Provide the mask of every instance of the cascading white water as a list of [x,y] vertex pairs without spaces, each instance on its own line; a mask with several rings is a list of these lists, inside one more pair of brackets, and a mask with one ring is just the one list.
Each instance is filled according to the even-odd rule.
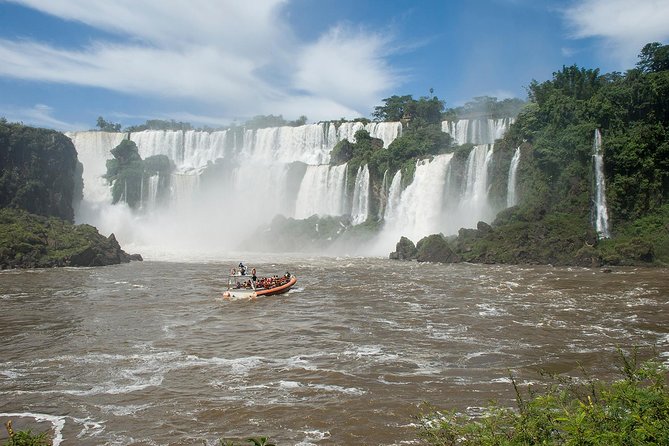
[[368,165],[358,167],[353,194],[351,215],[352,223],[355,225],[363,223],[367,220],[369,213],[369,202],[370,180]]
[[345,122],[340,124],[336,131],[335,141],[332,147],[339,141],[346,139],[351,142],[355,142],[355,133],[360,130],[365,130],[369,133],[371,137],[383,140],[385,149],[398,137],[402,135],[402,126],[400,122],[372,122],[365,124],[358,122]]
[[391,184],[388,190],[386,207],[384,215],[384,220],[392,219],[400,202],[400,195],[402,191],[401,187],[402,175],[401,170],[398,170],[393,177]]
[[208,162],[219,159],[226,158],[227,151],[231,151],[235,147],[228,142],[229,134],[228,130],[212,132],[204,132],[191,130],[184,133],[184,152],[182,164],[179,166],[180,170],[196,169],[205,166]]
[[386,215],[386,224],[381,238],[384,242],[394,244],[403,235],[415,241],[429,234],[442,232],[445,217],[442,213],[442,205],[447,168],[454,154],[437,155],[432,159],[421,160],[417,162],[413,181],[400,194],[401,173],[399,172],[394,176],[389,193],[389,203]]
[[158,189],[160,178],[160,174],[156,174],[151,176],[147,179],[147,191],[145,201],[145,207],[148,209],[155,209],[156,205],[157,205]]
[[610,238],[610,234],[606,198],[603,153],[602,152],[602,138],[599,129],[595,129],[593,148],[594,187],[594,227],[600,239],[606,238]]
[[470,153],[466,165],[466,174],[464,186],[464,190],[459,207],[459,211],[456,217],[461,227],[471,227],[476,225],[479,220],[490,220],[492,211],[488,202],[488,171],[493,152],[493,145],[484,144],[475,146]]
[[322,216],[335,216],[345,214],[345,185],[347,164],[335,166],[324,165],[308,166],[299,188],[296,204],[295,217],[299,219],[307,218],[315,214]]
[[112,198],[111,190],[108,183],[103,177],[106,173],[106,160],[112,158],[110,151],[118,145],[127,136],[123,133],[99,132],[69,132],[64,134],[69,137],[73,142],[78,154],[78,160],[83,164],[84,200],[85,203],[110,203]]
[[463,119],[456,121],[442,121],[442,131],[449,133],[454,140],[459,146],[468,143],[477,145],[484,144],[494,144],[495,140],[502,138],[505,132],[514,121],[512,118],[488,119],[484,118],[478,119]]
[[517,176],[517,169],[519,164],[520,158],[520,146],[515,151],[512,159],[510,165],[508,177],[507,190],[507,207],[511,207],[517,204],[516,190]]
[[[145,246],[182,247],[189,250],[230,248],[229,235],[233,234],[239,239],[249,235],[260,225],[267,224],[279,213],[287,217],[305,218],[311,215],[351,215],[353,224],[360,224],[370,217],[371,190],[369,167],[365,166],[350,174],[355,187],[348,187],[348,170],[346,165],[328,166],[330,150],[343,138],[353,140],[356,131],[364,128],[373,137],[383,139],[385,148],[401,134],[401,123],[350,123],[325,123],[254,130],[234,129],[212,132],[190,131],[144,131],[130,134],[95,132],[69,133],[84,165],[84,202],[77,212],[77,221],[94,224],[104,233],[114,232],[121,243],[146,252]],[[403,192],[401,172],[388,172],[383,191],[388,193],[379,203],[378,216],[386,220],[384,235],[392,233],[394,240],[380,251],[387,253],[400,235],[419,237],[435,232],[454,233],[462,226],[471,226],[490,217],[487,202],[487,169],[492,151],[491,146],[485,150],[486,158],[480,163],[480,147],[469,156],[477,159],[468,163],[464,193],[449,186],[448,178],[451,155],[440,155],[417,165],[414,182]],[[126,137],[135,142],[143,159],[155,155],[166,155],[176,168],[169,180],[169,190],[161,189],[168,178],[150,177],[142,185],[142,212],[134,212],[124,204],[111,205],[110,187],[103,178],[106,160],[112,158],[109,152]],[[454,123],[444,123],[444,128],[463,136],[463,142],[471,142],[471,138],[495,139],[510,124],[508,120],[489,120],[475,125],[465,120]]]
[[143,131],[130,134],[130,139],[137,145],[140,156],[143,159],[156,155],[165,155],[173,161],[177,166],[181,167],[184,163],[184,133],[181,131],[160,131],[155,130],[151,131]]
[[190,203],[197,194],[199,187],[199,177],[195,174],[176,173],[171,175],[172,193],[172,198],[175,204]]
[[388,170],[386,169],[383,176],[381,186],[382,195],[380,201],[377,211],[377,220],[382,221],[385,210],[388,188],[389,188],[388,179]]

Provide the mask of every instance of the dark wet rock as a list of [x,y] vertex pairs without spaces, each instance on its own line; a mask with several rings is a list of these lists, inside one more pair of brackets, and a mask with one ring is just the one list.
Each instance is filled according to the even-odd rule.
[[461,261],[461,258],[453,250],[445,238],[440,234],[434,234],[420,240],[416,246],[417,250],[416,259],[420,262],[456,263]]
[[417,248],[411,240],[406,237],[402,236],[399,241],[396,245],[396,250],[389,255],[389,259],[402,260],[412,260],[416,258],[417,252]]

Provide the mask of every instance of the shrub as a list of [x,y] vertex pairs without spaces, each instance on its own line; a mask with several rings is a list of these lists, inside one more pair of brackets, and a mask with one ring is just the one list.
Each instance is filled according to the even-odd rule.
[[454,412],[446,412],[430,409],[429,413],[418,416],[420,437],[429,445],[475,445],[479,446],[506,445],[631,445],[669,445],[669,394],[665,385],[667,376],[666,368],[656,361],[648,361],[640,365],[636,361],[636,350],[631,358],[622,355],[621,379],[608,384],[597,380],[587,380],[585,384],[556,376],[556,384],[549,385],[545,391],[538,394],[529,389],[529,397],[524,399],[514,381],[517,398],[517,410],[490,406],[481,417],[473,418]]

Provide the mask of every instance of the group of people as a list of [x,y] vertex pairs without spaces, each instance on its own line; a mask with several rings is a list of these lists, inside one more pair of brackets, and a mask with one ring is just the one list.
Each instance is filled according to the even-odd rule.
[[279,277],[277,274],[272,277],[262,278],[256,281],[256,288],[261,287],[267,289],[278,287],[284,285],[290,281],[290,273],[287,272],[284,276]]
[[[256,268],[251,268],[251,279],[243,281],[236,281],[236,288],[260,288],[269,289],[281,286],[289,282],[292,275],[288,272],[283,276],[276,275],[269,277],[258,278],[256,275]],[[239,270],[232,268],[230,272],[231,276],[246,276],[247,268],[241,261],[238,266]]]

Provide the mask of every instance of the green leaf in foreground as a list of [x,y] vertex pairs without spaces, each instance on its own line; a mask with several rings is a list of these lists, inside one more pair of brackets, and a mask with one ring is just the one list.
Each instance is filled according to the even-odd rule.
[[638,365],[635,354],[631,359],[622,355],[621,379],[608,384],[597,380],[582,381],[560,378],[539,394],[530,390],[525,400],[517,391],[517,409],[489,406],[480,417],[471,417],[452,411],[441,411],[426,405],[426,411],[417,417],[420,437],[426,444],[443,446],[460,445],[468,446],[561,445],[598,445],[605,446],[669,445],[669,394],[666,387],[667,369],[657,361],[648,361]]

